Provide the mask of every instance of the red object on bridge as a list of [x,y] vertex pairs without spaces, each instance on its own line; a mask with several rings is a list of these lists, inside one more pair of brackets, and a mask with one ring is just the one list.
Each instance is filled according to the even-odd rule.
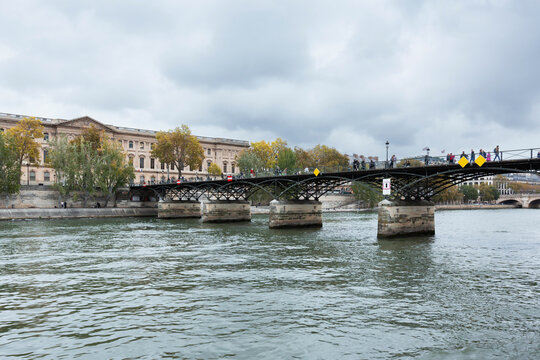
[[177,181],[177,184],[180,184],[181,182],[181,180],[179,178]]
[[232,181],[232,176],[228,175],[230,176],[227,176],[227,181],[230,181],[228,182]]

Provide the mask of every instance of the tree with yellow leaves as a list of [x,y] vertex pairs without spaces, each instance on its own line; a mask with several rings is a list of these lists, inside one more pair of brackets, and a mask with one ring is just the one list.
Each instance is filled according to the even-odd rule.
[[272,168],[275,161],[273,158],[273,152],[271,143],[267,142],[263,140],[258,142],[251,142],[251,150],[253,154],[255,154],[258,159],[260,159],[263,168],[268,169]]
[[40,121],[32,117],[25,117],[17,125],[12,128],[7,130],[7,135],[11,140],[17,155],[17,162],[20,169],[25,159],[31,162],[35,162],[39,161],[39,150],[41,146],[36,140],[42,138],[43,138],[43,127]]
[[167,163],[175,165],[178,170],[178,176],[182,177],[182,171],[185,166],[189,166],[192,170],[200,167],[204,158],[204,151],[197,138],[191,132],[187,125],[183,125],[179,128],[165,132],[161,131],[156,134],[157,143],[152,151],[152,156],[158,158],[163,163]]
[[220,167],[215,163],[211,163],[211,164],[208,169],[208,173],[209,175],[218,176],[222,175],[222,171]]

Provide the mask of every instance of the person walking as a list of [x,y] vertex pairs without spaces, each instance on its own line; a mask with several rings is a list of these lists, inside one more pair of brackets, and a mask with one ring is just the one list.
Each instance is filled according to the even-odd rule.
[[471,149],[470,162],[473,163],[475,162],[475,153],[473,149]]
[[390,163],[390,168],[393,168],[394,166],[395,161],[396,163],[396,156],[394,155],[392,155]]
[[366,165],[365,158],[362,157],[361,164],[360,162],[361,166],[361,170],[366,170]]
[[374,169],[375,167],[376,166],[374,161],[373,160],[373,159],[370,160],[369,169]]
[[464,152],[466,151],[462,151],[462,153],[460,157],[460,159],[463,158],[468,159],[468,157],[466,153]]
[[497,158],[500,162],[501,161],[500,154],[499,145],[497,145],[494,149],[494,157],[493,161],[497,161]]
[[491,154],[489,151],[486,156],[486,161],[489,162],[491,161]]

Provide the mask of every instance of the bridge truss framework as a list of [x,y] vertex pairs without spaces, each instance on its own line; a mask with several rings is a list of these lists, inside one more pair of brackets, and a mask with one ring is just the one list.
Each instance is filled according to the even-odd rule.
[[339,186],[356,182],[368,184],[378,191],[384,178],[390,178],[392,183],[392,192],[388,198],[406,200],[424,199],[428,200],[433,196],[452,186],[483,177],[511,173],[538,173],[540,169],[540,159],[525,159],[494,162],[487,162],[481,167],[475,164],[469,164],[463,168],[459,165],[455,164],[368,170],[333,173],[291,175],[284,176],[237,179],[231,181],[223,180],[215,180],[192,182],[186,182],[178,184],[163,184],[135,186],[130,187],[130,194],[139,196],[143,199],[155,198],[177,201],[183,200],[190,201],[205,199],[212,200],[247,200],[259,191],[264,191],[275,199],[282,200],[317,200],[323,195]]

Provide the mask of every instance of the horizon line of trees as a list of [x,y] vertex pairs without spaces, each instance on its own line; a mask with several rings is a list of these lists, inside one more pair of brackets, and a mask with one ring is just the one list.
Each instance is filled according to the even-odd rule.
[[236,159],[238,167],[242,173],[247,174],[252,171],[256,173],[274,170],[274,171],[294,173],[308,168],[321,167],[332,168],[349,167],[349,158],[334,148],[324,145],[319,144],[310,149],[305,149],[298,147],[290,148],[284,139],[278,138],[271,142],[262,141],[252,142],[250,148],[242,150]]

